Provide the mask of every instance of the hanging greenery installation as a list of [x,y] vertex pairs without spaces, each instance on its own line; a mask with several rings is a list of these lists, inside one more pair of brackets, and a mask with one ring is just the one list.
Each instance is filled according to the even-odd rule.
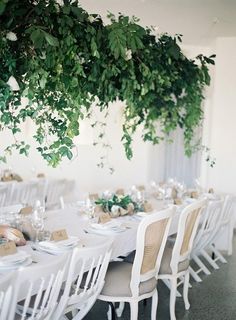
[[[122,142],[128,159],[132,159],[132,136],[140,125],[143,129],[142,139],[157,144],[165,137],[179,126],[184,130],[185,153],[190,156],[194,148],[194,131],[201,124],[203,117],[202,104],[205,86],[210,84],[208,65],[214,63],[214,56],[206,57],[202,55],[197,56],[195,60],[189,59],[184,55],[180,47],[181,35],[171,36],[163,34],[158,37],[153,34],[152,28],[143,28],[136,17],[130,18],[121,14],[117,17],[108,13],[109,23],[105,24],[99,15],[90,14],[81,8],[78,1],[65,0],[62,5],[53,0],[0,0],[0,131],[8,129],[12,132],[14,141],[4,152],[10,152],[14,147],[22,154],[27,154],[30,146],[17,138],[22,125],[28,117],[32,119],[36,127],[34,137],[38,144],[37,149],[48,163],[54,167],[58,165],[63,157],[73,159],[73,138],[80,133],[79,121],[91,115],[94,103],[101,110],[112,108],[110,103],[118,99],[125,102]],[[5,154],[1,154],[4,161]]]

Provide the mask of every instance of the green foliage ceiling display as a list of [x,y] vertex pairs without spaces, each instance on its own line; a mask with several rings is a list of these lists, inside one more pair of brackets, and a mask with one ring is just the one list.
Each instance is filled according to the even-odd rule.
[[[38,150],[50,165],[55,166],[65,157],[71,159],[73,155],[73,138],[79,134],[79,121],[92,113],[92,104],[95,100],[99,110],[107,109],[109,103],[118,99],[125,102],[122,142],[128,159],[132,159],[132,136],[138,126],[143,125],[143,140],[157,143],[178,127],[183,128],[186,154],[190,156],[194,146],[193,141],[194,131],[201,123],[203,117],[202,104],[204,87],[210,83],[207,64],[214,64],[214,56],[206,57],[200,54],[194,61],[185,57],[178,44],[181,40],[181,36],[172,37],[166,34],[154,36],[151,28],[144,28],[138,24],[138,19],[120,15],[116,18],[109,13],[110,23],[105,25],[99,15],[90,15],[80,7],[78,1],[64,0],[64,4],[60,5],[54,0],[0,0],[0,130],[10,129],[14,137],[14,142],[6,151],[16,148],[20,153],[27,154],[29,146],[16,138],[22,124],[28,116],[33,120],[37,128],[34,137],[38,144]],[[22,103],[22,98],[26,98],[27,103]],[[157,134],[157,126],[160,130],[161,134]]]

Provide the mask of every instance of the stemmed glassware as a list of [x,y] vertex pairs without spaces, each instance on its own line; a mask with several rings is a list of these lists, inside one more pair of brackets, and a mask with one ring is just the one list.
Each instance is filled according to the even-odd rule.
[[44,229],[44,211],[41,210],[36,207],[33,212],[32,214],[31,221],[32,226],[35,230],[36,234],[35,237],[35,241],[38,242],[39,240],[39,232],[42,232]]

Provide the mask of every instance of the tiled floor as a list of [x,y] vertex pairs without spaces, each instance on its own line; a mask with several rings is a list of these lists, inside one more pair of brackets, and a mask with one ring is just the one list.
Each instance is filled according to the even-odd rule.
[[[219,262],[220,268],[219,270],[214,270],[210,276],[203,276],[203,282],[199,284],[193,281],[190,282],[194,285],[189,291],[189,298],[191,306],[189,311],[185,311],[182,298],[177,298],[176,307],[176,314],[177,320],[183,319],[184,320],[236,320],[236,235],[234,238],[234,245],[235,253],[230,257],[226,257],[228,263],[223,265]],[[157,320],[169,320],[169,312],[168,308],[169,304],[169,291],[161,282],[158,286],[159,296],[159,300],[157,316]],[[98,301],[86,317],[85,320],[95,320],[106,319],[106,315],[107,307],[106,303]],[[150,319],[150,302],[148,299],[147,306],[143,306],[140,302],[139,309],[139,320],[146,320]],[[129,320],[129,307],[127,304],[120,320]]]

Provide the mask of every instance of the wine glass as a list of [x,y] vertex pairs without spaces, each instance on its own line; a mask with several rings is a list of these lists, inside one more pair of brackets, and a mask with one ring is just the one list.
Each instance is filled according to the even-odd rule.
[[32,214],[31,222],[32,226],[35,230],[36,233],[35,238],[35,242],[38,242],[39,240],[39,232],[42,232],[44,229],[44,218],[43,214],[40,210],[36,209],[35,209]]

